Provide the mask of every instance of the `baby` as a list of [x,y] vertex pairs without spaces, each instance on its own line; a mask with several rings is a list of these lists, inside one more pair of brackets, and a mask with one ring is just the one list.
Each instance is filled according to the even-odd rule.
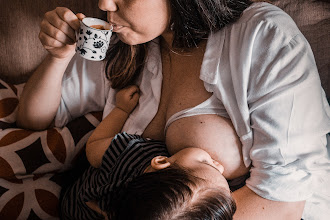
[[236,209],[236,205],[230,194],[230,190],[227,181],[223,176],[224,169],[222,165],[216,161],[205,151],[199,148],[185,148],[171,156],[168,153],[164,142],[142,138],[138,135],[128,134],[124,132],[120,133],[125,122],[139,101],[139,89],[135,86],[130,86],[119,91],[116,96],[116,106],[94,131],[86,145],[86,156],[91,165],[76,182],[65,191],[61,203],[61,209],[62,219],[142,219],[158,220],[175,219],[231,219]]

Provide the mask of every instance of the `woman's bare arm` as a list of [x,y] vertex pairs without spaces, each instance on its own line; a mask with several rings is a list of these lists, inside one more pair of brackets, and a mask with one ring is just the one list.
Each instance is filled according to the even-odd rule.
[[50,125],[54,118],[60,102],[61,94],[61,85],[63,76],[66,69],[75,52],[75,31],[80,27],[79,20],[85,16],[81,14],[75,15],[72,11],[66,8],[60,7],[46,13],[41,23],[40,28],[39,38],[44,47],[49,53],[44,60],[33,74],[26,84],[22,94],[18,108],[17,123],[21,127],[30,129],[39,130],[45,129]]
[[25,128],[36,130],[41,130],[46,128],[50,125],[54,118],[60,103],[61,95],[61,90],[62,78],[65,70],[70,60],[61,60],[48,55],[30,78],[25,85],[23,92],[21,96],[18,108],[17,121],[18,126]]
[[237,210],[234,216],[234,220],[245,220],[249,219],[258,220],[276,220],[280,219],[297,220],[301,219],[305,203],[305,201],[295,202],[285,202],[273,201],[265,199],[259,196],[251,190],[246,186],[245,186],[235,191],[232,195],[236,202],[237,206]]

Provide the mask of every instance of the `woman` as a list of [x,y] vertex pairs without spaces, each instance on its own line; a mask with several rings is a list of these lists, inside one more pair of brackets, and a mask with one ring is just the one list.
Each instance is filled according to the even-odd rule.
[[[68,9],[58,8],[46,14],[41,26],[40,39],[49,54],[27,83],[21,98],[17,121],[21,126],[34,129],[43,129],[49,126],[55,118],[55,124],[59,126],[76,117],[89,111],[104,109],[105,115],[114,107],[115,90],[136,82],[141,90],[140,103],[127,121],[123,129],[129,133],[141,134],[145,137],[166,141],[171,154],[179,152],[179,146],[198,145],[214,146],[206,150],[226,167],[226,160],[231,159],[220,154],[237,142],[228,119],[202,113],[205,108],[198,105],[207,101],[207,108],[214,105],[217,112],[231,120],[242,144],[243,159],[245,167],[251,166],[251,176],[244,187],[232,193],[237,205],[236,219],[300,219],[306,200],[311,198],[315,176],[314,170],[326,171],[329,166],[326,149],[326,134],[330,131],[329,106],[324,97],[312,52],[307,42],[289,16],[276,7],[266,3],[253,3],[249,1],[229,1],[211,0],[205,1],[171,0],[99,0],[99,7],[108,12],[108,21],[113,24],[118,40],[109,52],[106,71],[112,85],[101,75],[102,64],[92,63],[74,56],[74,31],[78,29],[81,14],[75,15]],[[190,109],[195,116],[178,120],[176,113],[189,114]],[[217,143],[224,135],[228,140],[227,145],[222,142],[220,150],[211,143]],[[166,122],[174,115],[168,123],[173,121],[172,126],[164,133]],[[188,139],[193,143],[181,142]]]

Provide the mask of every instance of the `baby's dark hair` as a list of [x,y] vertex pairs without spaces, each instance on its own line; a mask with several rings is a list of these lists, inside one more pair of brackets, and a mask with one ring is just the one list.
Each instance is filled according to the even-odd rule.
[[109,204],[109,210],[103,210],[108,213],[109,219],[114,220],[231,220],[236,210],[236,204],[229,192],[221,188],[215,188],[205,187],[204,180],[191,175],[183,169],[173,166],[156,172],[145,173],[127,184],[128,185],[121,189],[118,197]]

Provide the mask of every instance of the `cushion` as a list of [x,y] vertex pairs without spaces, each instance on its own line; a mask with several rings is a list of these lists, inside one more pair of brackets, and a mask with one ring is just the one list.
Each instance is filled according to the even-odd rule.
[[84,151],[85,143],[92,132],[101,120],[102,116],[101,112],[90,113],[71,122],[65,128],[52,128],[42,131],[34,131],[17,128],[15,124],[17,110],[18,100],[24,84],[18,85],[12,85],[0,80],[0,199],[0,219],[56,219],[59,215],[58,209],[60,192],[61,188],[66,185],[70,169],[80,163]]

